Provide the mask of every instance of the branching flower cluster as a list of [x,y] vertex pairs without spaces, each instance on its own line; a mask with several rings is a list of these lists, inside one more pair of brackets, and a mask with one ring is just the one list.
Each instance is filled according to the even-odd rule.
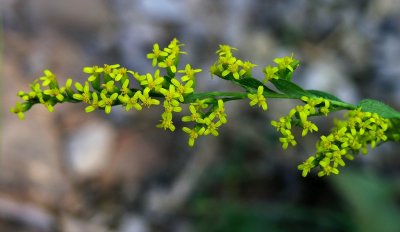
[[[56,104],[65,103],[84,103],[86,113],[101,109],[108,115],[114,107],[120,106],[127,111],[134,109],[138,111],[155,106],[161,105],[164,109],[157,127],[166,130],[175,131],[176,114],[185,109],[190,114],[179,117],[183,124],[182,131],[188,134],[188,145],[193,147],[198,137],[209,135],[218,136],[220,127],[228,122],[225,110],[226,102],[236,100],[247,99],[250,106],[256,106],[268,110],[267,99],[298,99],[304,104],[295,106],[288,114],[271,123],[281,135],[279,139],[284,149],[297,144],[294,131],[295,127],[300,128],[302,138],[310,133],[318,131],[318,126],[309,119],[316,116],[328,116],[331,111],[348,110],[345,120],[337,120],[331,134],[321,136],[316,145],[316,153],[298,166],[304,177],[314,168],[319,168],[318,176],[339,174],[338,168],[345,165],[344,159],[351,160],[359,153],[366,154],[369,147],[373,148],[387,141],[400,141],[400,112],[378,101],[367,99],[356,105],[347,103],[328,93],[316,90],[305,90],[291,81],[292,76],[299,63],[293,55],[274,59],[275,65],[268,65],[263,69],[264,77],[262,81],[253,77],[252,71],[257,65],[234,56],[233,52],[237,49],[227,45],[220,45],[217,51],[218,59],[210,68],[210,73],[243,88],[242,92],[195,92],[196,76],[203,70],[194,68],[188,63],[180,70],[180,56],[187,53],[182,50],[183,44],[174,38],[166,47],[162,48],[155,42],[152,52],[146,55],[151,61],[155,72],[142,74],[116,64],[99,66],[84,67],[82,71],[89,76],[84,83],[76,82],[68,78],[64,85],[60,85],[55,74],[48,70],[31,84],[29,92],[19,91],[18,96],[23,100],[10,110],[24,120],[24,113],[36,104],[42,104],[52,113]],[[268,85],[273,85],[276,90],[272,90]]]

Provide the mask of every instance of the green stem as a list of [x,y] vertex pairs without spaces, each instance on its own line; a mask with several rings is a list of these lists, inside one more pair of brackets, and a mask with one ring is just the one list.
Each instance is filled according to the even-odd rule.
[[[244,83],[240,83],[240,86],[246,91],[242,92],[223,92],[219,91],[207,92],[203,92],[195,93],[185,96],[183,104],[194,103],[196,100],[215,99],[213,100],[221,99],[226,102],[227,101],[239,100],[247,98],[248,93],[257,90],[252,86],[248,86]],[[347,109],[348,110],[353,110],[358,107],[354,105],[349,103],[333,100],[329,100],[334,111],[343,110]],[[265,91],[264,95],[266,99],[286,99],[301,100],[300,98],[286,95],[286,94],[274,92],[275,91]],[[81,102],[66,96],[63,102],[67,102],[74,103]],[[158,93],[150,92],[150,97],[160,98],[164,96]],[[38,99],[33,100],[33,99],[29,102],[33,105],[39,103]],[[132,88],[131,91],[134,92],[139,91],[139,89]],[[120,105],[119,101],[116,101],[114,105]],[[259,81],[257,79],[251,78],[255,81]]]

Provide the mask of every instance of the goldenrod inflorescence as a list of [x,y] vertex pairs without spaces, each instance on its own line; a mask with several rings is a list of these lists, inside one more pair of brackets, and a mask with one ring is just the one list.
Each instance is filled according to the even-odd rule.
[[[155,106],[161,105],[164,110],[156,127],[175,132],[175,115],[185,109],[188,114],[181,116],[180,120],[184,123],[182,130],[189,135],[188,145],[193,147],[198,137],[209,135],[218,136],[220,127],[228,122],[224,103],[234,100],[248,99],[250,106],[258,106],[264,110],[268,109],[267,101],[276,98],[297,99],[304,103],[290,110],[288,114],[271,123],[281,135],[279,139],[284,149],[297,144],[293,130],[295,126],[302,129],[301,136],[318,131],[318,126],[309,119],[320,115],[328,116],[331,111],[347,110],[346,119],[336,121],[335,126],[330,134],[321,136],[316,146],[316,153],[297,167],[305,177],[313,168],[319,168],[318,176],[339,174],[338,168],[345,165],[344,159],[351,160],[359,153],[367,154],[368,147],[374,148],[378,145],[387,141],[400,141],[400,133],[398,127],[400,123],[400,113],[381,102],[369,99],[361,101],[358,105],[349,104],[328,93],[316,90],[305,90],[291,81],[293,73],[300,63],[293,55],[274,59],[275,65],[268,65],[263,69],[264,77],[262,81],[253,77],[252,71],[257,65],[250,62],[241,60],[233,55],[237,49],[227,45],[220,45],[217,51],[218,59],[210,68],[210,73],[243,88],[242,92],[195,92],[196,76],[203,71],[194,67],[190,64],[185,64],[182,70],[179,65],[180,56],[187,53],[182,50],[183,44],[174,38],[166,47],[162,48],[156,42],[151,52],[147,56],[155,70],[150,73],[140,74],[117,64],[98,66],[84,67],[83,72],[89,76],[85,82],[80,83],[68,78],[64,85],[60,85],[55,74],[49,70],[44,70],[44,75],[35,80],[30,86],[30,92],[19,91],[18,96],[23,100],[10,110],[24,120],[24,114],[35,104],[42,104],[52,113],[56,104],[69,102],[86,104],[85,111],[103,110],[107,115],[118,105],[127,111],[134,109],[138,111]],[[272,90],[268,85],[273,85],[276,90]]]
[[297,167],[301,170],[304,177],[309,173],[312,168],[319,166],[321,170],[318,172],[318,176],[330,175],[331,173],[335,174],[339,173],[338,167],[345,166],[344,158],[351,160],[361,151],[362,154],[367,154],[369,144],[372,149],[378,144],[387,140],[388,138],[385,133],[390,126],[390,120],[381,117],[376,113],[366,112],[362,112],[361,109],[357,109],[348,112],[346,116],[346,120],[339,120],[335,122],[335,126],[330,134],[326,136],[321,136],[316,145],[316,154],[310,157],[302,164]]

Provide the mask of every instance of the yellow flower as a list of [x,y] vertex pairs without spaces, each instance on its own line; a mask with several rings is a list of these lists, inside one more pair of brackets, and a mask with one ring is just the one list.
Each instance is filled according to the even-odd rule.
[[223,56],[230,55],[232,54],[232,50],[236,50],[238,49],[230,46],[231,45],[222,44],[218,46],[220,47],[219,48],[216,52],[218,55]]
[[115,64],[111,65],[107,64],[104,64],[103,72],[108,75],[112,74],[114,71],[114,69],[116,69],[120,67],[120,64]]
[[143,79],[140,83],[140,85],[146,86],[151,90],[153,90],[158,91],[162,86],[163,81],[164,83],[164,78],[159,75],[160,71],[158,70],[156,70],[154,74],[154,80],[151,74],[149,73],[146,74],[146,79]]
[[251,75],[251,72],[253,68],[257,66],[257,65],[250,62],[250,61],[247,61],[243,62],[242,68],[243,74],[246,74]]
[[259,86],[257,90],[257,93],[253,94],[248,94],[247,97],[251,100],[249,104],[251,105],[249,106],[253,106],[257,104],[260,108],[261,106],[264,111],[268,109],[268,108],[267,104],[266,99],[263,94],[264,88],[263,86]]
[[227,123],[227,116],[225,112],[224,104],[223,100],[219,99],[217,103],[217,107],[213,109],[213,113],[214,113],[216,117],[218,117],[220,121],[224,124]]
[[120,90],[121,95],[127,95],[131,93],[132,92],[129,87],[130,80],[129,79],[125,79],[125,80],[120,89]]
[[64,99],[64,97],[60,89],[58,88],[51,88],[53,89],[48,89],[42,92],[46,95],[50,95],[48,96],[56,97],[61,103]]
[[302,124],[303,129],[302,134],[303,138],[308,132],[308,131],[312,132],[314,131],[318,131],[318,127],[313,123],[310,121],[306,121],[308,120],[302,122]]
[[90,74],[89,79],[88,77],[88,81],[92,82],[95,81],[104,70],[104,69],[98,66],[93,66],[91,67],[84,67],[83,70],[84,73]]
[[131,97],[128,96],[130,95],[120,95],[118,98],[123,105],[125,106],[125,110],[128,111],[133,107],[134,108],[139,111],[142,110],[142,106],[138,103],[140,102],[138,101],[141,94],[141,91],[136,91],[134,95]]
[[172,114],[170,113],[163,113],[162,115],[162,119],[160,120],[160,124],[156,125],[157,128],[163,128],[164,130],[169,129],[170,131],[174,131],[175,130],[175,126],[173,124],[172,118]]
[[191,113],[191,115],[189,116],[183,116],[182,119],[183,122],[191,122],[191,121],[199,123],[203,123],[205,121],[202,118],[202,117],[201,113],[198,112],[196,108],[193,104],[190,104],[189,109],[189,110]]
[[173,102],[179,102],[175,99],[179,99],[181,96],[181,94],[177,92],[174,85],[169,85],[169,89],[167,90],[163,88],[160,89],[160,93],[164,95],[166,101]]
[[146,75],[140,75],[138,72],[128,71],[139,83],[146,79]]
[[281,58],[275,58],[274,61],[277,65],[278,64],[279,69],[282,70],[288,69],[289,70],[292,72],[294,71],[295,66],[292,64],[297,60],[292,57],[294,56],[293,54],[289,57],[290,56],[286,56]]
[[242,61],[238,60],[236,62],[229,64],[227,68],[222,72],[222,76],[225,77],[230,74],[232,74],[232,75],[236,80],[240,79],[241,74],[239,69],[242,65],[243,64]]
[[203,126],[201,129],[195,128],[191,129],[187,127],[183,127],[182,130],[189,135],[189,138],[188,143],[190,147],[194,146],[194,143],[198,136],[203,134],[205,130]]
[[153,46],[153,51],[152,53],[148,53],[147,56],[148,59],[152,59],[152,66],[155,67],[160,58],[168,56],[168,53],[161,50],[160,49],[158,44],[156,42]]
[[221,71],[218,66],[218,63],[217,62],[215,63],[214,64],[210,66],[209,73],[210,71],[210,75],[213,79],[213,75],[220,76],[221,76],[222,72],[221,74]]
[[72,86],[73,80],[70,78],[69,77],[66,81],[65,86],[66,87],[62,88],[62,92],[67,94],[69,97],[73,97],[74,91],[73,93]]
[[186,52],[181,51],[180,48],[182,46],[184,46],[184,44],[180,43],[178,39],[174,38],[169,44],[165,49],[164,47],[164,51],[171,55],[178,56],[180,55],[178,54],[186,54]]
[[176,73],[177,69],[176,70],[176,65],[177,59],[175,55],[173,54],[172,54],[167,57],[161,62],[159,62],[158,66],[160,67],[169,69],[172,73]]
[[217,62],[218,62],[217,68],[221,71],[221,72],[225,70],[225,68],[232,64],[233,64],[238,61],[236,58],[231,55],[228,55],[224,56],[220,56]]
[[323,152],[333,150],[339,150],[339,147],[335,144],[335,140],[333,135],[331,134],[327,135],[329,136],[324,136],[324,135],[320,137],[320,141],[317,144],[317,152]]
[[117,91],[118,89],[115,85],[114,83],[116,83],[112,80],[108,81],[106,84],[102,84],[103,88],[104,87],[103,91],[105,91],[107,93],[113,93]]
[[207,125],[205,132],[204,130],[204,135],[213,134],[211,135],[217,136],[219,135],[218,130],[218,129],[222,124],[222,122],[221,121],[215,122],[213,121],[215,117],[215,114],[211,113],[208,117],[204,118],[203,122]]
[[279,79],[278,75],[276,73],[280,70],[277,67],[267,66],[263,71],[265,75],[265,77],[263,81],[265,83],[274,79]]
[[43,76],[38,79],[42,80],[42,86],[47,86],[51,83],[55,83],[56,81],[56,76],[49,70],[47,69],[43,71],[44,75],[45,76]]
[[206,99],[200,100],[201,99],[196,99],[194,103],[191,104],[194,105],[197,111],[198,110],[204,109],[209,107],[210,106],[206,103]]
[[99,107],[99,105],[98,96],[96,92],[93,92],[92,94],[92,98],[91,105],[86,107],[85,109],[85,113],[86,112],[88,113],[93,111]]
[[179,102],[175,101],[169,101],[165,100],[163,104],[165,111],[166,112],[170,113],[175,112],[181,112],[182,110],[182,109],[179,104]]
[[184,95],[186,95],[193,92],[195,90],[192,87],[194,82],[191,80],[190,80],[184,85],[181,84],[177,79],[173,78],[172,77],[171,82],[176,88],[178,93],[180,94],[179,99],[182,103],[184,100]]
[[88,82],[85,82],[85,86],[84,87],[78,82],[76,82],[75,85],[76,89],[80,92],[82,93],[78,94],[80,93],[73,94],[73,98],[77,100],[81,101],[85,103],[90,103],[91,97],[91,93],[90,91]]
[[109,74],[111,78],[112,77],[115,81],[120,81],[122,78],[127,76],[127,69],[123,67],[122,68],[116,69],[114,69],[112,73]]
[[276,127],[277,131],[280,131],[282,134],[282,130],[291,130],[291,121],[292,121],[291,117],[282,117],[279,119],[279,123],[278,121],[271,121],[271,125],[275,127]]
[[320,161],[320,165],[322,169],[319,173],[318,171],[318,176],[321,177],[325,175],[330,175],[331,173],[335,174],[339,174],[339,170],[335,167],[330,166],[329,163],[330,163],[329,159],[325,160],[326,158],[324,160]]
[[346,155],[347,153],[346,149],[339,149],[341,150],[336,150],[332,152],[326,154],[326,156],[330,158],[333,163],[333,165],[334,167],[338,167],[338,165],[343,166],[345,166],[345,162],[343,161],[342,157]]
[[330,101],[326,99],[324,99],[324,107],[322,107],[320,108],[320,112],[324,114],[326,117],[330,111],[329,109],[330,107]]
[[295,139],[290,130],[284,130],[283,129],[282,134],[284,137],[279,138],[279,140],[282,144],[282,148],[285,150],[287,149],[289,144],[292,144],[290,145],[295,146],[297,143]]
[[147,107],[150,107],[152,105],[159,105],[160,103],[160,101],[156,99],[154,99],[149,96],[150,88],[146,87],[143,92],[144,93],[140,95],[139,98],[142,102],[143,105]]
[[25,112],[31,108],[32,104],[27,102],[21,104],[20,102],[16,102],[16,103],[15,107],[11,108],[10,111],[12,113],[18,114],[17,115],[20,120],[24,120],[25,119],[24,112]]
[[289,113],[289,117],[295,116],[295,115],[299,117],[303,123],[304,122],[305,122],[310,114],[310,106],[307,104],[303,106],[299,105],[294,107],[296,108],[291,109],[291,111]]
[[181,77],[181,80],[184,81],[190,81],[190,80],[194,81],[194,77],[196,73],[198,73],[202,71],[201,69],[192,69],[191,65],[190,64],[186,64],[185,69],[183,70],[179,70],[178,73],[184,73],[185,75]]
[[54,112],[54,107],[55,103],[52,99],[48,99],[48,100],[42,103],[47,109],[49,112]]
[[316,112],[315,106],[316,108],[316,106],[324,101],[324,98],[311,98],[306,96],[302,96],[301,99],[303,101],[307,103],[309,111],[309,114],[315,114]]
[[302,171],[302,176],[305,177],[306,177],[308,173],[309,173],[312,168],[316,167],[315,161],[315,157],[313,156],[310,157],[304,162],[298,166],[298,170]]
[[29,97],[32,98],[33,98],[37,97],[40,103],[43,103],[44,101],[43,96],[43,92],[39,83],[38,84],[36,80],[35,82],[30,85],[31,90],[33,90],[29,93]]
[[101,96],[101,101],[97,104],[101,107],[104,107],[105,109],[105,113],[108,114],[111,112],[111,109],[113,105],[115,100],[117,99],[118,95],[118,93],[114,93],[110,96],[108,96],[104,93],[103,92],[99,95]]

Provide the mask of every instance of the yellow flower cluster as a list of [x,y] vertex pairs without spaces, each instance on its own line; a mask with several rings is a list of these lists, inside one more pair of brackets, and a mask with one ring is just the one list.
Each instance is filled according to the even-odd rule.
[[[10,110],[23,120],[24,114],[33,104],[40,103],[46,106],[49,111],[54,111],[53,106],[64,101],[84,103],[88,105],[85,109],[86,112],[91,112],[97,109],[104,110],[107,114],[111,113],[112,107],[118,105],[122,106],[127,112],[133,108],[139,111],[146,107],[161,104],[160,97],[164,108],[158,128],[174,131],[173,114],[182,111],[181,103],[185,101],[186,97],[194,93],[195,76],[202,69],[194,69],[188,63],[183,70],[177,70],[180,54],[185,54],[180,48],[184,45],[174,38],[165,49],[160,49],[158,43],[154,44],[152,53],[147,54],[147,58],[152,60],[152,66],[158,66],[154,73],[140,74],[116,64],[111,65],[84,67],[83,72],[89,75],[88,79],[82,84],[78,82],[73,83],[72,79],[68,79],[65,86],[60,87],[55,74],[48,70],[44,70],[44,75],[36,80],[31,86],[31,91],[27,93],[20,91],[18,95],[26,102],[17,104]],[[227,122],[223,99],[197,99],[188,105],[189,110],[192,115],[182,117],[182,121],[188,123],[195,123],[194,128],[182,127],[183,131],[189,134],[189,145],[193,147],[195,139],[199,136],[211,134],[217,136],[219,127]],[[138,83],[136,88],[132,88],[134,82]],[[175,76],[181,74],[180,80]],[[250,66],[246,63],[243,69]]]
[[[369,146],[373,148],[387,140],[400,141],[400,134],[397,129],[400,125],[400,113],[383,103],[369,99],[363,100],[357,105],[347,103],[328,93],[316,90],[305,90],[291,81],[292,74],[299,64],[293,55],[274,59],[275,65],[264,67],[264,83],[252,77],[252,70],[256,65],[248,61],[243,61],[235,57],[233,51],[238,50],[228,45],[220,45],[217,51],[218,59],[210,68],[211,74],[230,81],[244,90],[240,92],[195,92],[196,75],[203,70],[192,68],[191,64],[186,64],[183,69],[179,69],[180,55],[187,53],[181,50],[184,45],[174,38],[166,47],[162,48],[155,42],[151,53],[147,54],[147,58],[151,60],[155,72],[140,74],[117,64],[98,66],[84,67],[83,72],[89,75],[83,84],[68,78],[64,85],[60,85],[55,74],[48,70],[44,70],[44,74],[32,83],[28,92],[21,91],[17,94],[22,100],[10,110],[24,120],[24,112],[28,111],[34,104],[42,104],[52,113],[56,104],[68,102],[73,103],[85,103],[85,112],[92,112],[97,109],[109,114],[115,106],[120,106],[127,111],[134,109],[138,111],[154,106],[161,105],[164,109],[159,123],[156,127],[175,132],[174,117],[176,113],[184,111],[182,105],[186,105],[188,114],[181,117],[183,124],[182,130],[189,135],[188,145],[193,147],[197,138],[208,135],[218,136],[220,127],[228,122],[224,104],[231,100],[250,99],[249,106],[258,106],[264,110],[268,109],[267,98],[299,99],[306,104],[293,107],[288,114],[271,123],[281,135],[279,139],[284,149],[297,144],[293,129],[300,126],[302,137],[319,129],[309,118],[313,116],[329,115],[330,111],[343,110],[350,110],[345,120],[335,122],[335,127],[329,135],[321,136],[316,146],[316,153],[297,167],[305,177],[313,168],[321,168],[317,175],[321,176],[339,173],[338,167],[345,166],[344,158],[351,160],[359,153],[366,154]],[[271,83],[275,90],[268,87]]]
[[299,61],[293,58],[293,53],[290,57],[288,56],[283,57],[279,58],[274,58],[274,62],[278,65],[274,66],[269,65],[265,67],[263,71],[264,75],[264,79],[263,82],[266,83],[270,81],[275,79],[276,80],[281,78],[289,80],[291,79],[292,74],[299,64]]
[[189,108],[191,115],[182,117],[182,122],[192,122],[196,125],[192,128],[187,127],[183,127],[183,131],[189,134],[189,140],[188,142],[189,146],[193,146],[196,139],[200,136],[205,136],[211,134],[214,136],[218,136],[219,134],[218,130],[220,126],[227,123],[227,116],[225,112],[224,104],[223,100],[220,99],[216,101],[209,99],[210,105],[206,103],[207,100],[198,101],[198,102],[189,104]]
[[268,109],[268,105],[267,104],[266,99],[263,93],[264,93],[264,88],[263,86],[259,86],[256,93],[252,94],[252,93],[247,94],[247,96],[250,100],[250,106],[258,105],[260,107],[265,111]]
[[[172,116],[174,112],[180,112],[182,109],[180,105],[184,101],[186,97],[194,92],[195,74],[201,72],[201,69],[193,69],[188,63],[183,70],[177,70],[178,63],[180,54],[186,53],[181,50],[182,45],[177,39],[173,39],[168,46],[161,50],[158,44],[154,44],[153,51],[146,56],[152,60],[153,66],[159,65],[154,73],[147,73],[142,75],[117,64],[110,65],[86,67],[83,68],[83,72],[89,75],[88,79],[82,84],[78,82],[73,83],[72,79],[68,79],[64,86],[60,87],[56,75],[49,70],[45,70],[43,76],[34,81],[31,85],[31,92],[26,92],[20,91],[18,95],[26,102],[17,104],[11,111],[17,114],[23,120],[24,114],[33,104],[40,103],[46,106],[49,111],[54,111],[54,105],[67,101],[72,102],[82,102],[88,105],[85,109],[86,112],[91,112],[97,109],[103,110],[109,115],[113,106],[120,105],[127,111],[133,108],[140,111],[144,107],[149,107],[155,105],[160,105],[160,100],[153,96],[158,96],[163,98],[164,112],[161,117],[161,122],[157,127],[174,131],[175,127],[172,120]],[[182,73],[180,81],[176,77],[176,73]],[[132,88],[133,82],[137,83],[137,88]],[[74,85],[75,90],[71,89]],[[162,74],[163,69],[166,71]]]
[[279,139],[282,144],[283,149],[287,149],[289,145],[295,146],[297,143],[293,134],[292,133],[292,123],[299,126],[303,128],[302,133],[302,137],[306,136],[308,132],[318,131],[318,128],[315,124],[308,120],[308,116],[320,113],[327,115],[329,111],[330,102],[326,99],[322,98],[312,98],[304,96],[300,98],[307,104],[303,105],[299,105],[290,110],[289,114],[280,118],[279,121],[272,121],[270,125],[274,126],[283,136]]
[[155,66],[158,64],[158,67],[162,68],[166,68],[168,73],[176,73],[179,60],[179,55],[182,54],[186,54],[186,52],[182,51],[181,51],[180,47],[185,45],[179,42],[176,38],[174,38],[167,47],[162,50],[161,51],[157,42],[153,46],[153,52],[146,55],[148,59],[152,59],[152,65]]
[[215,75],[225,79],[233,79],[238,80],[242,78],[251,77],[252,73],[252,69],[257,66],[249,61],[243,61],[237,58],[233,55],[232,51],[237,49],[232,47],[228,45],[220,45],[216,53],[217,53],[219,57],[217,61],[210,68],[211,75]]
[[368,151],[368,144],[372,148],[376,148],[376,145],[387,140],[386,132],[390,125],[390,121],[381,117],[376,113],[366,112],[361,111],[361,109],[357,109],[348,112],[346,116],[347,120],[336,121],[335,126],[331,133],[326,136],[321,136],[319,141],[316,146],[316,154],[308,158],[305,162],[298,166],[298,169],[301,170],[304,177],[309,173],[311,169],[319,166],[321,170],[318,172],[318,176],[321,176],[339,173],[338,166],[345,166],[344,158],[349,160],[353,160],[355,155],[359,153],[366,154]]
[[24,119],[24,112],[28,111],[33,105],[39,103],[44,105],[50,112],[54,112],[54,105],[60,102],[64,102],[66,97],[68,96],[72,97],[73,93],[71,89],[72,80],[67,80],[65,86],[59,87],[56,75],[51,72],[51,71],[46,69],[44,72],[44,76],[40,77],[33,82],[30,86],[31,91],[27,92],[21,91],[18,92],[18,96],[25,102],[21,103],[17,102],[15,106],[11,110],[11,112],[16,113],[20,119]]

